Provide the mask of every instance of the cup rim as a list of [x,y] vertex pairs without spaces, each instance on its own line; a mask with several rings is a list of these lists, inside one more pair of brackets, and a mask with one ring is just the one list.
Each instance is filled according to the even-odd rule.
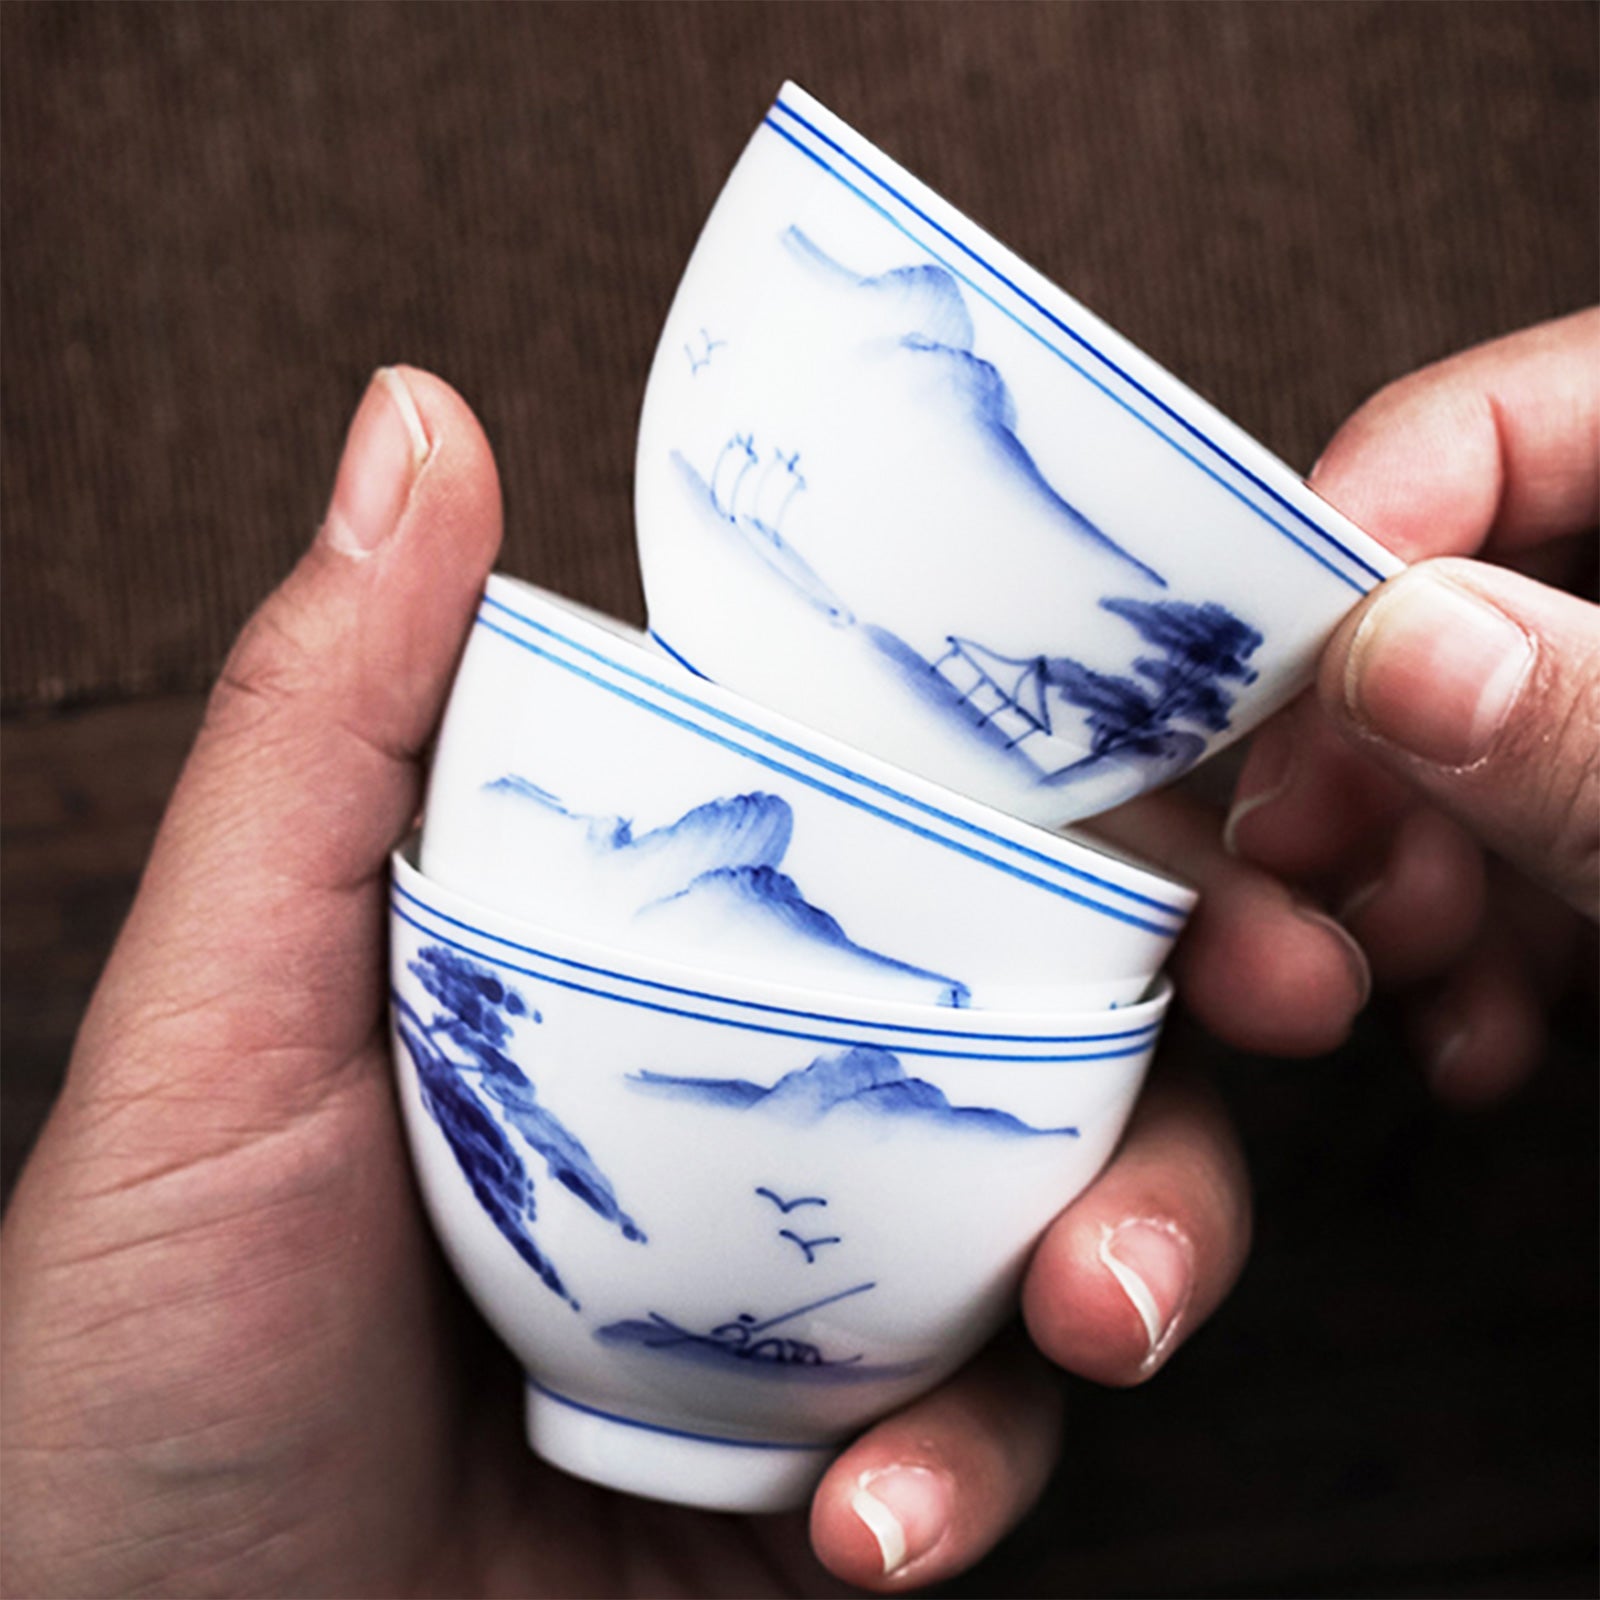
[[880,1045],[904,1053],[996,1062],[1071,1063],[1147,1054],[1175,995],[1171,981],[1163,972],[1153,977],[1146,999],[1100,1009],[969,1010],[808,988],[672,962],[655,955],[604,944],[490,908],[425,876],[417,865],[416,835],[393,851],[389,913],[422,935],[525,976],[648,1009],[844,1045]]
[[[1131,922],[1168,939],[1177,938],[1200,896],[1194,887],[1139,862],[1117,849],[1026,822],[794,719],[697,674],[685,664],[648,646],[647,636],[509,573],[491,573],[475,623],[548,660],[556,660],[541,644],[548,639],[609,668],[649,694],[670,700],[682,712],[674,720],[708,729],[707,736],[725,744],[731,738],[756,741],[785,762],[788,775],[840,797],[839,782],[848,783],[910,814],[903,817],[875,807],[887,820],[1021,876],[1116,919]],[[541,637],[535,641],[519,635],[514,624]]]
[[[1264,496],[1300,530],[1278,526],[1279,532],[1350,585],[1357,597],[1407,566],[1400,557],[1326,501],[1296,470],[1208,400],[873,143],[793,80],[784,80],[757,131],[773,131],[887,217],[935,259],[1103,390],[1130,390],[1160,414],[1161,422],[1139,416],[1156,433],[1194,459],[1220,481],[1240,477],[1254,494]],[[901,218],[940,238],[955,259],[946,262],[921,234],[901,225]],[[1274,520],[1249,492],[1238,495],[1269,522]]]

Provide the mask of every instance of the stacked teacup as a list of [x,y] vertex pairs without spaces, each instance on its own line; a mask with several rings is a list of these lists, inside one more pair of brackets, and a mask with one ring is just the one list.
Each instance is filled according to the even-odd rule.
[[392,915],[395,1046],[400,1092],[423,1196],[446,1252],[482,1311],[524,1366],[530,1444],[568,1471],[638,1494],[731,1510],[796,1505],[850,1434],[948,1375],[1005,1321],[1031,1244],[1111,1154],[1137,1093],[1172,992],[1159,971],[1195,900],[1183,886],[1058,830],[1171,778],[1257,722],[1301,687],[1318,646],[1352,602],[1398,565],[1267,452],[792,85],[786,85],[719,199],[670,313],[646,393],[637,467],[637,521],[650,620],[648,637],[507,577],[490,580],[441,730],[420,846],[396,859]]

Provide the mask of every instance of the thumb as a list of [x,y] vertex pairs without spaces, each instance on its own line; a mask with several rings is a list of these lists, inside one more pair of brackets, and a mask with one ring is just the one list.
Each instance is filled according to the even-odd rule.
[[1600,881],[1600,608],[1505,569],[1460,558],[1423,562],[1380,586],[1341,624],[1322,657],[1317,691],[1327,714],[1384,766],[1407,778],[1491,845],[1593,917]]
[[351,1058],[376,1025],[382,993],[382,886],[388,852],[412,825],[421,801],[421,764],[501,534],[499,486],[489,445],[467,406],[447,385],[421,371],[395,368],[376,373],[352,421],[325,521],[304,557],[248,624],[228,659],[159,833],[137,897],[80,1034],[74,1074],[114,1062],[122,1089],[193,1090],[195,1077],[235,1073],[242,1056],[275,1064],[262,1093],[317,1086],[318,1070]]

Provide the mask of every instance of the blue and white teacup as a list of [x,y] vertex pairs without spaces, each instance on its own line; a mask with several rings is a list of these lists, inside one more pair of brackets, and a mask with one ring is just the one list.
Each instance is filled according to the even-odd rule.
[[535,1451],[570,1472],[634,1493],[725,1510],[772,1511],[801,1503],[841,1444],[869,1422],[943,1380],[1005,1321],[1030,1249],[1057,1213],[1088,1184],[1115,1147],[1155,1046],[1171,987],[1128,1009],[1046,1015],[949,1011],[888,1001],[835,999],[664,962],[517,922],[430,882],[403,852],[394,859],[391,922],[393,1043],[400,1100],[422,1196],[445,1252],[474,1301],[526,1370],[527,1433]]
[[639,953],[791,987],[902,1000],[954,1009],[1066,1010],[1133,1003],[1147,991],[1195,901],[1193,891],[1128,861],[1006,817],[695,677],[624,628],[511,578],[490,579],[447,706],[433,764],[422,835],[422,868],[432,880],[522,920]]
[[1025,819],[1052,826],[1088,816],[1171,779],[1257,724],[1307,683],[1317,651],[1344,612],[1402,564],[1314,494],[1299,476],[1191,391],[791,83],[784,86],[717,200],[669,313],[647,386],[638,440],[635,513],[651,630],[696,672],[860,748]]

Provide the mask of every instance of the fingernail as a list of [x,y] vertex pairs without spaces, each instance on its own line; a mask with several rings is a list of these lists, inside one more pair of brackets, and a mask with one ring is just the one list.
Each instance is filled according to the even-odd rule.
[[360,561],[370,556],[391,536],[398,523],[419,469],[426,461],[431,448],[417,404],[399,371],[382,367],[374,375],[351,423],[320,538],[331,548]]
[[1151,1370],[1165,1357],[1190,1295],[1193,1282],[1193,1248],[1187,1237],[1171,1223],[1142,1219],[1125,1222],[1108,1231],[1100,1245],[1100,1257],[1140,1317],[1148,1345],[1140,1366],[1143,1371]]
[[1510,617],[1441,573],[1422,564],[1390,582],[1363,619],[1352,642],[1344,673],[1343,696],[1347,713],[1368,732],[1430,762],[1447,767],[1466,767],[1483,757],[1510,716],[1535,658],[1533,641]]
[[851,1508],[873,1536],[881,1554],[883,1576],[893,1576],[934,1550],[949,1525],[951,1498],[949,1482],[942,1474],[925,1467],[897,1466],[864,1475],[852,1496]]
[[[1319,909],[1297,901],[1294,906],[1296,915],[1330,936],[1338,943],[1349,965],[1358,993],[1357,1010],[1364,1009],[1371,997],[1373,981],[1370,964],[1362,947],[1343,923]],[[1351,915],[1360,906],[1347,904],[1344,914]],[[1374,894],[1382,884],[1372,886]]]
[[1292,729],[1283,724],[1269,722],[1254,736],[1244,769],[1240,776],[1239,791],[1234,800],[1223,829],[1223,846],[1230,855],[1238,855],[1238,826],[1249,816],[1275,800],[1287,790],[1293,774],[1296,745]]

